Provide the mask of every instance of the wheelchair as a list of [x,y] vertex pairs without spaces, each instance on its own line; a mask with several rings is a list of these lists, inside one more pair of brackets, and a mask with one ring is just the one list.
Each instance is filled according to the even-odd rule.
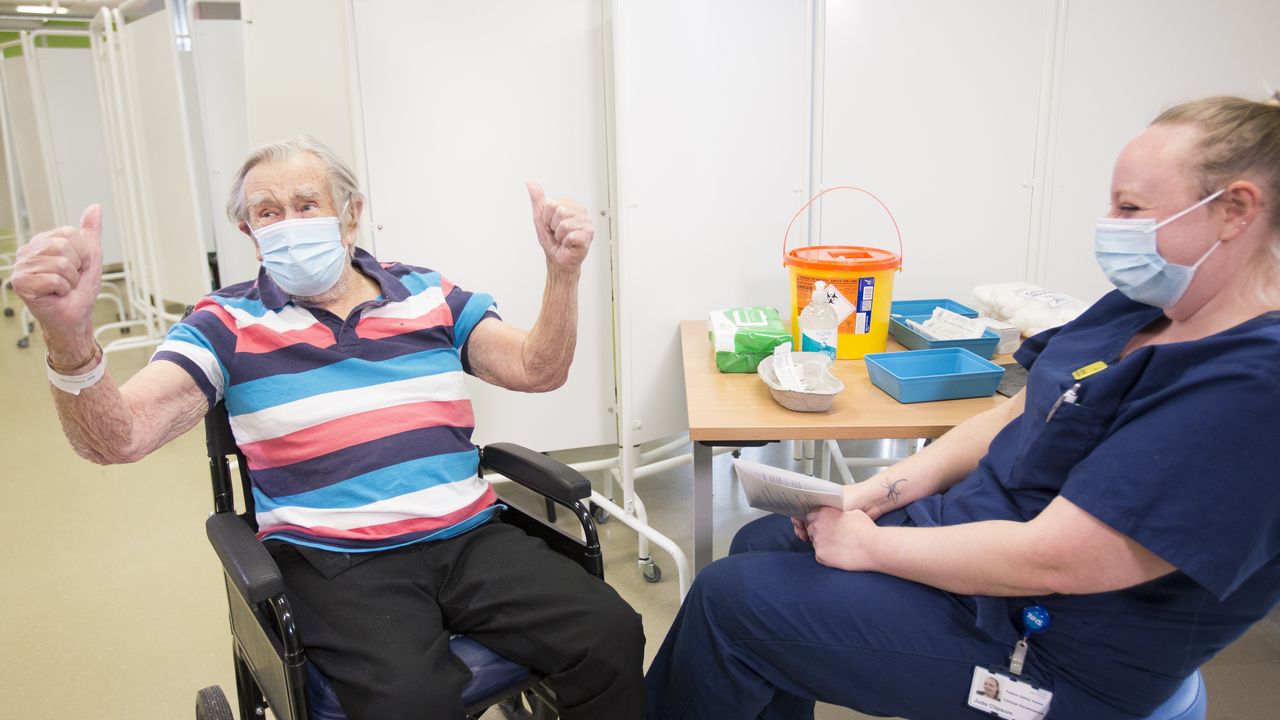
[[[258,539],[247,463],[234,442],[224,404],[219,402],[204,419],[216,511],[206,521],[207,534],[222,565],[228,599],[236,683],[236,697],[241,720],[265,717],[269,707],[277,720],[346,720],[329,681],[307,661],[278,566]],[[570,467],[518,445],[497,442],[480,449],[482,475],[487,468],[541,495],[547,503],[562,505],[576,516],[584,534],[581,540],[525,512],[505,499],[501,520],[545,541],[552,549],[576,561],[587,572],[603,579],[603,563],[595,521],[583,500],[591,494],[589,481]],[[473,676],[462,692],[467,718],[477,718],[494,705],[510,720],[545,720],[558,717],[555,694],[540,675],[493,652],[466,636],[453,636],[449,648],[469,667]],[[233,720],[231,706],[220,686],[211,686],[197,692],[196,713],[197,720]],[[229,458],[236,457],[243,514],[235,511],[235,492]]]

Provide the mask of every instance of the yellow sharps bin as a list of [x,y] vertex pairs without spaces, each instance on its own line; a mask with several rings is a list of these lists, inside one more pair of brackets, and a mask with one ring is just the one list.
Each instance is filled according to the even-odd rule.
[[[858,359],[869,353],[885,351],[887,341],[894,277],[902,267],[901,233],[892,214],[880,199],[864,189],[848,186],[835,186],[822,191],[809,200],[793,217],[784,236],[784,265],[788,267],[791,287],[791,325],[795,347],[800,347],[798,314],[809,303],[816,280],[823,280],[827,285],[827,294],[841,320],[838,328],[837,359]],[[888,213],[898,235],[900,253],[873,247],[836,245],[811,246],[787,250],[786,244],[792,224],[812,203],[823,195],[834,190],[854,190],[870,196]]]

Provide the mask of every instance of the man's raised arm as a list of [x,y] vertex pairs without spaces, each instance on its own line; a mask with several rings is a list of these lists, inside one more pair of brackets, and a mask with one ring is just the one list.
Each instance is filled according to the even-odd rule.
[[529,182],[528,187],[537,237],[546,257],[546,282],[541,308],[533,327],[527,332],[492,318],[478,323],[468,341],[468,355],[473,373],[487,382],[510,389],[531,392],[546,392],[560,387],[566,381],[575,350],[578,311],[577,294],[582,265],[594,236],[594,229],[590,218],[583,207],[568,199],[548,201],[538,183]]
[[93,313],[102,280],[101,208],[94,204],[84,211],[79,228],[63,227],[37,235],[19,249],[11,284],[42,328],[46,344],[51,388],[65,434],[78,454],[98,464],[133,462],[192,427],[207,411],[207,398],[187,373],[173,363],[159,362],[146,366],[121,388],[106,371],[102,349],[93,337]]

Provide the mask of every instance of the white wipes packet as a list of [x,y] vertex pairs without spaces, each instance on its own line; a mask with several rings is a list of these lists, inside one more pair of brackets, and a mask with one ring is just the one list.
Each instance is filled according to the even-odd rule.
[[983,337],[987,326],[975,319],[966,317],[941,307],[937,307],[929,320],[922,324],[907,320],[907,324],[930,339],[937,340],[962,340],[977,339]]

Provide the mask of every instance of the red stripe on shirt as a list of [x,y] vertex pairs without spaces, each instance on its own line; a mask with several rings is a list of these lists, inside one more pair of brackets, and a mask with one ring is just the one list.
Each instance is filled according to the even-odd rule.
[[453,317],[446,303],[441,303],[422,315],[412,318],[401,318],[372,316],[362,318],[357,325],[357,335],[363,339],[378,339],[435,327],[450,327],[453,323]]
[[241,445],[241,449],[248,461],[250,469],[258,470],[289,465],[360,444],[388,437],[402,432],[429,427],[474,427],[474,413],[469,399],[446,401],[425,401],[388,407],[342,417],[275,438]]
[[334,332],[318,321],[305,328],[283,332],[273,330],[262,324],[247,325],[238,329],[236,352],[245,353],[261,354],[298,344],[305,344],[320,348],[326,348],[335,344]]

